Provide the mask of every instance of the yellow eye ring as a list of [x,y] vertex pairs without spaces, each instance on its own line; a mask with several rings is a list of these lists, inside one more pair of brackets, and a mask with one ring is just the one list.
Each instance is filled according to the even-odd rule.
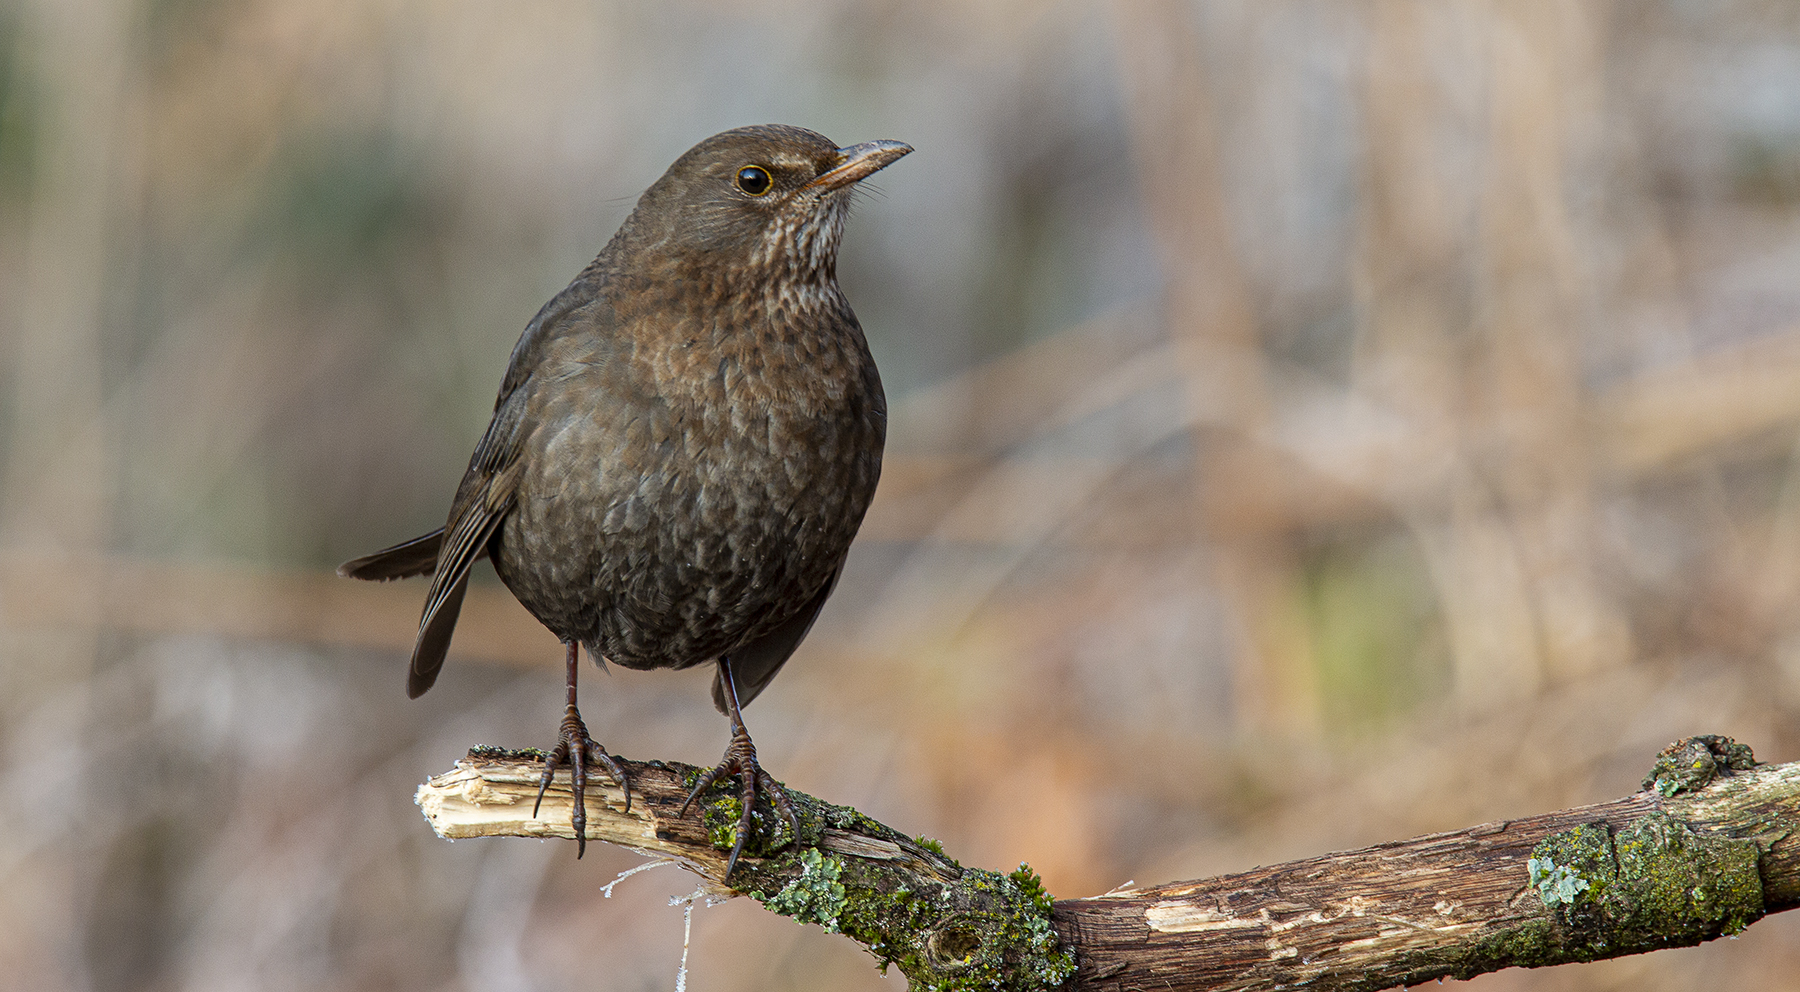
[[766,168],[756,165],[750,165],[742,168],[736,173],[735,180],[737,187],[746,194],[753,197],[759,197],[766,194],[773,186],[772,177]]

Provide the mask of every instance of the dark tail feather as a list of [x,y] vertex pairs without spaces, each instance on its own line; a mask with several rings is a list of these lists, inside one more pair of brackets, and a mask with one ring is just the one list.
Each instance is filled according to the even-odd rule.
[[443,665],[464,597],[468,578],[466,570],[424,619],[413,652],[407,686],[408,698],[416,698],[431,688]]
[[444,532],[441,528],[428,534],[344,563],[336,570],[340,576],[371,581],[383,581],[430,574],[435,570]]
[[[412,656],[407,687],[409,697],[417,698],[431,687],[443,665],[466,591],[467,569],[437,600],[427,599],[428,614],[423,618]],[[445,530],[441,528],[428,534],[344,563],[337,569],[340,576],[371,581],[385,581],[435,573]],[[484,547],[473,560],[486,556]]]

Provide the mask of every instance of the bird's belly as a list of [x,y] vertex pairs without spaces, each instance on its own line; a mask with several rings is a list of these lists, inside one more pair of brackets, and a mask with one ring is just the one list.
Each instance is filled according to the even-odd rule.
[[686,667],[711,660],[771,630],[812,599],[842,561],[872,495],[879,470],[880,440],[843,436],[838,444],[799,450],[773,432],[734,435],[711,446],[657,442],[653,423],[645,435],[570,454],[552,437],[521,483],[517,506],[502,528],[493,561],[502,578],[524,605],[562,639],[579,641],[612,662],[631,668]]

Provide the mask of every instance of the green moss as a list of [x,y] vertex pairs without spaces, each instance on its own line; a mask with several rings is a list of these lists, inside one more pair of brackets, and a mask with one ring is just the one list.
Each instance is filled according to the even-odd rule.
[[1596,821],[1547,837],[1535,847],[1528,862],[1529,881],[1538,889],[1540,898],[1547,907],[1569,914],[1583,901],[1590,902],[1602,898],[1617,874],[1610,831],[1606,824]]
[[1697,942],[1719,935],[1738,933],[1763,915],[1764,904],[1759,866],[1761,848],[1752,840],[1702,836],[1660,812],[1640,819],[1614,837],[1620,871],[1620,888],[1630,896],[1620,902],[1626,918],[1636,927]]
[[1051,897],[1026,865],[1009,875],[964,869],[954,881],[914,890],[899,882],[881,863],[806,848],[740,869],[760,881],[750,894],[770,910],[847,935],[866,945],[884,967],[899,966],[915,992],[1006,992],[1055,988],[1074,973],[1073,953],[1061,947],[1050,919]]
[[1466,955],[1453,976],[1464,977],[1506,966],[1531,967],[1618,956],[1662,947],[1685,946],[1741,931],[1764,913],[1759,863],[1760,849],[1754,841],[1698,834],[1662,813],[1651,813],[1614,832],[1605,823],[1590,823],[1547,837],[1535,847],[1528,862],[1528,878],[1549,913],[1494,936]]
[[790,796],[799,812],[802,825],[802,837],[808,840],[816,840],[818,832],[809,830],[807,824],[815,823],[821,828],[835,829],[898,842],[904,839],[901,835],[875,820],[854,809],[827,803],[801,793],[790,792]]
[[467,760],[486,762],[521,761],[545,761],[549,753],[535,747],[514,749],[491,745],[478,745],[470,748],[467,754]]
[[1006,877],[1017,885],[1024,896],[1041,912],[1046,915],[1051,911],[1053,899],[1043,886],[1040,878],[1026,863],[1021,863],[1020,867]]
[[1507,967],[1536,967],[1566,963],[1566,959],[1560,956],[1556,925],[1549,918],[1540,918],[1500,932],[1481,941],[1464,955],[1444,976],[1466,980],[1475,976]]
[[[716,849],[729,850],[734,846],[742,808],[741,800],[733,796],[704,802],[703,818],[708,830],[708,840]],[[746,850],[752,845],[747,839]]]
[[1653,789],[1665,797],[1702,788],[1718,778],[1728,776],[1736,771],[1749,770],[1756,764],[1751,748],[1722,735],[1701,735],[1676,742],[1659,753],[1653,767],[1640,784],[1645,791]]
[[[788,789],[799,823],[798,839],[763,796],[752,813],[752,831],[730,883],[777,913],[851,937],[866,946],[882,966],[898,966],[916,992],[1026,992],[1057,987],[1075,972],[1073,951],[1061,947],[1050,916],[1053,899],[1027,865],[1007,875],[961,867],[931,838],[912,840],[856,811]],[[711,843],[721,851],[732,847],[742,806],[733,783],[720,783],[699,798]],[[829,829],[895,844],[911,865],[898,871],[901,861],[858,857],[822,847]],[[697,768],[684,776],[690,789],[701,773]]]
[[1058,948],[1058,936],[1050,922],[1054,899],[1043,886],[1041,880],[1027,864],[1021,862],[1020,867],[1005,877],[1026,904],[1013,913],[1007,921],[1008,929],[1002,936],[1028,949],[1030,955],[1021,963],[1022,977],[1031,982],[1027,987],[1053,988],[1060,985],[1074,973],[1076,966],[1073,950]]
[[[737,790],[738,780],[721,778],[699,797],[704,822],[707,826],[709,842],[718,850],[730,850],[734,845],[742,811],[742,801]],[[785,817],[777,811],[768,797],[759,790],[751,818],[751,833],[744,843],[742,855],[753,857],[766,857],[796,840]],[[691,790],[704,772],[693,768],[684,778],[684,784]],[[789,790],[790,799],[802,795]],[[803,810],[800,821],[804,824],[807,820]],[[811,835],[815,840],[818,833],[815,829]],[[802,838],[808,834],[803,828]]]

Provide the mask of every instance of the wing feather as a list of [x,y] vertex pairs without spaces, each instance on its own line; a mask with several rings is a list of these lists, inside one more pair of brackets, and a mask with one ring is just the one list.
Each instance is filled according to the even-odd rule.
[[486,553],[497,530],[514,507],[524,463],[518,458],[516,404],[508,404],[498,413],[473,458],[454,505],[452,519],[443,538],[410,664],[407,689],[409,697],[417,698],[431,687],[443,665],[465,593],[470,567]]

